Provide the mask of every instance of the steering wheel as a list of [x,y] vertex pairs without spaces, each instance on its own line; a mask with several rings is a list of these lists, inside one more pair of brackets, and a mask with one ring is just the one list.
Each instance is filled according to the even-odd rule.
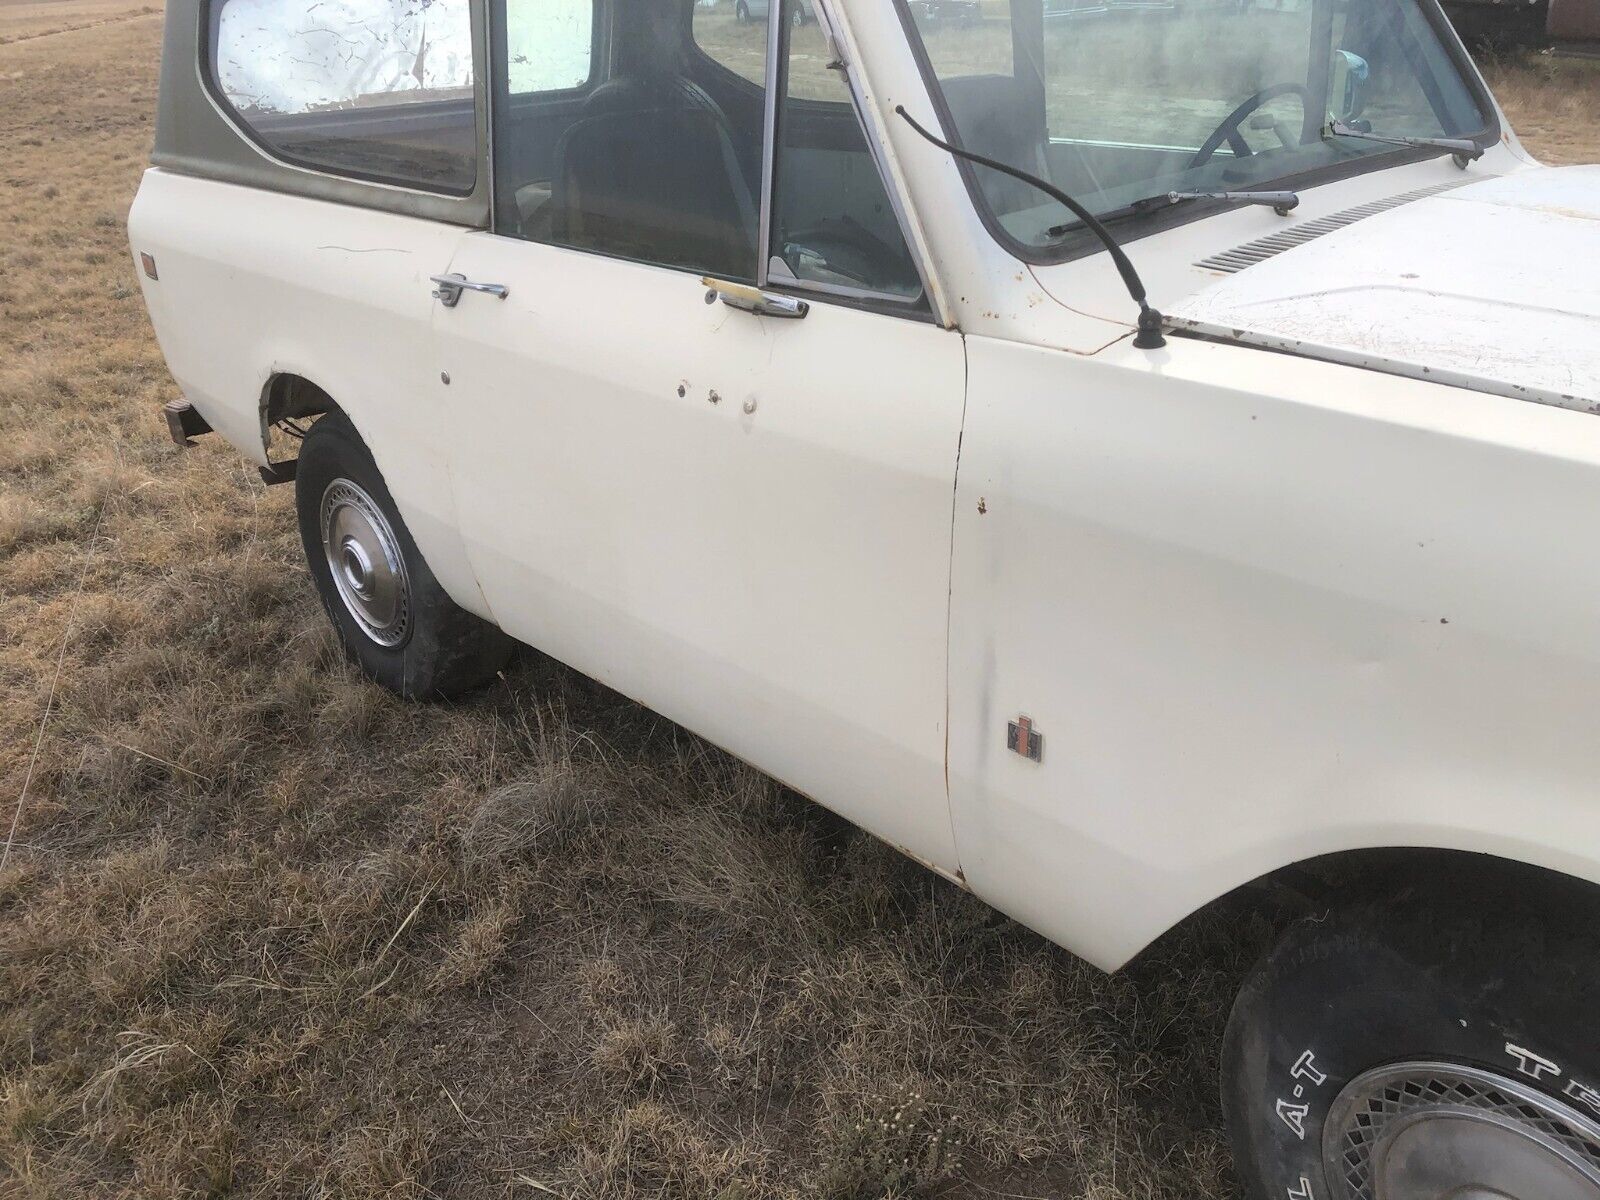
[[1206,140],[1193,157],[1186,168],[1191,170],[1208,162],[1224,142],[1228,143],[1237,157],[1249,157],[1253,152],[1239,130],[1246,118],[1269,102],[1290,93],[1299,95],[1304,110],[1310,111],[1313,102],[1308,88],[1298,83],[1286,82],[1266,87],[1251,96],[1232,111]]

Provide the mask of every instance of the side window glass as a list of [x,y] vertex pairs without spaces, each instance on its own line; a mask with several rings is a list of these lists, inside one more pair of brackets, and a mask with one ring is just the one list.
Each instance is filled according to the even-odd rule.
[[[514,94],[496,96],[495,143],[497,221],[500,232],[589,252],[744,281],[754,280],[759,236],[764,89],[721,72],[694,41],[698,5],[630,3],[616,6],[611,16],[606,71],[582,92],[526,98]],[[492,23],[508,31],[495,62],[508,81],[515,78],[510,30],[527,30],[514,47],[546,76],[555,45],[570,37],[558,14],[571,12],[574,0],[494,0]],[[726,24],[734,34],[761,42],[759,30],[740,31],[730,3]]]
[[508,3],[506,7],[506,81],[510,94],[519,95],[568,91],[586,86],[592,79],[595,23],[594,0],[553,0],[545,3]]
[[369,179],[462,194],[472,191],[476,177],[477,148],[472,34],[468,0],[218,0],[209,8],[212,87],[250,134],[270,152],[298,164]]
[[768,21],[773,0],[696,0],[693,18],[693,35],[698,48],[710,59],[750,82],[764,86],[765,78]]
[[803,0],[785,0],[787,65],[784,94],[779,104],[772,227],[772,278],[781,279],[784,268],[800,282],[831,289],[911,300],[922,296],[920,276],[905,243],[897,217],[857,117],[848,86],[839,71],[827,69],[826,42]]

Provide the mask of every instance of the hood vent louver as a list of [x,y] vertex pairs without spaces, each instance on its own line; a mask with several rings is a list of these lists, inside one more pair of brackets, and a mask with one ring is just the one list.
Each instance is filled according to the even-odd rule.
[[1315,220],[1298,224],[1199,261],[1196,265],[1204,269],[1232,274],[1245,269],[1283,252],[1371,216],[1432,196],[1458,188],[1471,181],[1463,180],[1450,182],[1397,195],[1334,213]]

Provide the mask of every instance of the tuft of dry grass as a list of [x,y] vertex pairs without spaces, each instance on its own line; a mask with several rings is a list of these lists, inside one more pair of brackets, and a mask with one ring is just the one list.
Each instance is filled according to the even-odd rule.
[[[342,662],[305,578],[289,504],[220,444],[182,452],[166,441],[156,410],[173,394],[135,288],[121,224],[150,143],[159,19],[124,10],[89,28],[16,40],[22,5],[0,5],[0,335],[0,790],[5,820],[28,780],[12,854],[0,877],[0,1193],[8,1197],[562,1197],[566,1200],[869,1200],[907,1196],[1184,1198],[1232,1191],[1213,1080],[1221,1025],[1237,976],[1270,936],[1271,916],[1242,905],[1208,915],[1114,979],[1102,976],[828,815],[623,699],[531,652],[491,691],[454,706],[408,707],[366,683]],[[1496,67],[1524,130],[1593,158],[1595,96],[1539,64]],[[83,24],[66,0],[49,19]]]
[[1485,76],[1526,146],[1542,161],[1555,165],[1600,162],[1600,60],[1563,57],[1547,53],[1519,53],[1491,59],[1483,64]]

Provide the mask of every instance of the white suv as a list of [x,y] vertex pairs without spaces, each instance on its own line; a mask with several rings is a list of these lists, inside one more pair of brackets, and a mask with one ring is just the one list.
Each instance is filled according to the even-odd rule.
[[[1542,169],[1524,154],[1433,0],[1180,0],[1172,5],[986,3],[972,22],[924,22],[907,0],[817,0],[811,25],[785,0],[762,22],[688,0],[169,0],[158,143],[129,222],[151,316],[185,401],[168,406],[179,439],[214,430],[295,491],[310,570],[351,657],[384,686],[423,699],[488,680],[519,642],[533,644],[726,747],[1107,970],[1235,888],[1264,881],[1311,892],[1315,911],[1249,979],[1233,1014],[1223,1070],[1242,1179],[1271,1200],[1600,1200],[1600,921],[1600,551],[1600,168]],[[301,440],[297,459],[272,459],[274,426]]]

